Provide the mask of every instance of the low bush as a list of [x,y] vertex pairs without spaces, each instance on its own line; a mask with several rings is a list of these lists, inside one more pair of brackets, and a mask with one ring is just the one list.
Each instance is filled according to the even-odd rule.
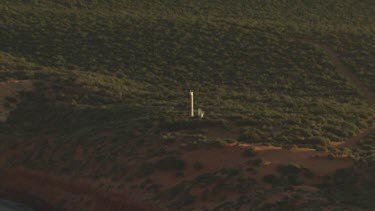
[[242,169],[238,168],[232,168],[228,167],[226,168],[222,168],[220,172],[221,173],[224,175],[231,176],[229,177],[234,176],[241,174],[242,173]]
[[290,164],[286,165],[279,165],[277,166],[277,170],[281,173],[285,175],[295,175],[297,174],[301,171],[301,167],[299,165],[295,164]]
[[199,186],[205,186],[211,184],[216,181],[219,177],[213,173],[206,173],[199,175],[194,181],[195,184]]
[[250,167],[245,170],[254,174],[257,174],[258,172],[258,170],[257,169],[253,167]]
[[160,196],[163,198],[167,199],[168,200],[172,200],[178,195],[184,192],[185,192],[186,186],[185,184],[179,184],[174,186],[170,188],[169,188],[163,192]]
[[284,145],[283,144],[282,149],[289,150],[290,150],[295,146],[291,145]]
[[299,177],[297,176],[299,175],[289,175],[283,178],[285,178],[286,185],[301,185],[305,182]]
[[17,99],[13,97],[6,96],[5,99],[7,102],[12,103],[16,103],[17,101]]
[[171,207],[176,208],[180,208],[191,204],[195,201],[196,197],[195,197],[189,193],[188,192],[184,192],[186,193],[180,195],[172,202]]
[[162,128],[165,130],[170,131],[174,131],[190,129],[190,130],[195,129],[200,129],[206,127],[225,127],[226,125],[224,121],[220,120],[212,120],[204,119],[206,120],[196,119],[190,119],[186,120],[169,120],[162,123]]
[[155,169],[154,165],[150,163],[144,163],[138,167],[136,174],[137,176],[142,177],[147,176],[153,173]]
[[256,152],[255,154],[255,148],[251,146],[247,148],[246,148],[244,152],[244,155],[250,157],[255,156]]
[[271,174],[267,174],[269,175],[266,175],[263,177],[263,181],[270,184],[274,184],[276,183],[278,179],[275,175]]
[[174,156],[171,156],[164,158],[160,160],[155,164],[157,169],[159,169],[165,171],[182,171],[186,166],[186,162],[183,160]]
[[257,158],[253,160],[252,159],[252,164],[256,166],[260,166],[264,164],[265,162],[266,161],[262,158]]
[[195,170],[199,170],[203,169],[204,166],[203,165],[200,161],[196,161],[193,165],[193,166]]
[[326,147],[330,145],[330,140],[326,138],[318,136],[314,136],[316,137],[312,137],[306,140],[306,144],[310,144],[315,146],[319,146]]

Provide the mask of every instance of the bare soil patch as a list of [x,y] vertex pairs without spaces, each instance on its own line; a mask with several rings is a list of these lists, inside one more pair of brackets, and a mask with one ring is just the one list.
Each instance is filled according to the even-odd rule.
[[[60,203],[64,204],[64,209],[69,210],[74,210],[78,208],[83,208],[86,210],[132,210],[136,211],[157,210],[161,210],[156,207],[147,206],[139,202],[133,202],[126,194],[117,194],[107,191],[97,189],[85,183],[76,181],[71,181],[53,176],[46,173],[34,172],[23,169],[14,169],[10,170],[6,169],[1,169],[0,180],[0,190],[1,195],[26,203],[40,210],[55,210],[56,205]],[[37,200],[29,201],[21,200],[30,197]]]
[[[263,176],[270,174],[278,174],[276,169],[278,165],[296,164],[308,169],[318,178],[333,173],[338,169],[351,167],[353,165],[353,161],[349,158],[340,158],[330,159],[326,158],[328,154],[327,152],[323,152],[308,148],[295,148],[288,150],[273,146],[255,146],[256,154],[254,157],[248,157],[244,155],[244,149],[250,145],[234,145],[225,147],[197,149],[183,152],[181,157],[187,164],[182,176],[177,177],[175,172],[167,172],[157,171],[151,176],[154,183],[162,185],[165,188],[178,184],[182,180],[192,180],[201,174],[218,171],[224,168],[234,168],[247,169],[249,166],[249,160],[256,158],[261,158],[265,161],[263,165],[256,167],[259,172],[255,175],[248,173],[248,176],[252,177],[260,181],[262,181]],[[194,169],[194,163],[200,162],[203,166],[201,170]],[[308,183],[317,182],[313,180]]]
[[297,164],[312,171],[315,175],[320,176],[324,176],[333,173],[338,169],[347,168],[353,166],[353,161],[349,158],[345,158],[329,159],[325,157],[329,154],[327,152],[315,151],[317,150],[306,148],[294,148],[290,150],[282,149],[277,149],[273,148],[269,149],[262,147],[262,150],[259,151],[259,157],[262,157],[269,164],[262,167],[259,174],[266,173],[271,173],[269,168],[271,168],[281,164]]
[[[339,57],[339,55],[329,46],[318,41],[309,38],[305,38],[300,41],[313,45],[317,46],[321,48],[325,51],[335,67],[338,74],[340,75],[350,82],[358,91],[368,102],[371,106],[375,106],[375,95],[353,72],[353,70],[344,64]],[[361,139],[371,133],[375,131],[375,125],[361,132],[344,143],[336,145],[339,147],[346,147],[350,146],[354,144]]]

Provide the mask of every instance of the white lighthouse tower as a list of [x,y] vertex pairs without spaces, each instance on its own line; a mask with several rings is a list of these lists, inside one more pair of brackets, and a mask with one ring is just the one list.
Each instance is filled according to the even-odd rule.
[[191,106],[191,117],[194,117],[194,98],[193,93],[190,89]]

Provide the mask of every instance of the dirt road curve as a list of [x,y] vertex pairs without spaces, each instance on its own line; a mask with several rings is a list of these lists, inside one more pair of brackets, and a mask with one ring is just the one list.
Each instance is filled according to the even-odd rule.
[[326,45],[314,40],[310,39],[303,39],[302,41],[319,47],[323,49],[327,54],[335,67],[336,67],[336,71],[342,76],[348,80],[359,92],[362,96],[366,98],[369,103],[373,106],[375,105],[375,96],[373,92],[357,77],[349,67],[344,64],[343,64],[338,55],[330,46]]
[[[357,77],[349,67],[342,63],[338,55],[330,46],[323,44],[315,40],[306,38],[299,41],[301,41],[313,45],[317,46],[323,49],[327,54],[335,67],[338,74],[339,74],[348,80],[359,92],[368,102],[371,106],[375,106],[375,96],[373,92]],[[342,144],[338,147],[348,147],[354,144],[366,136],[374,132],[375,132],[375,125],[373,125],[348,140]]]
[[375,132],[375,126],[371,126],[373,127],[368,128],[360,133],[351,138],[345,142],[339,145],[339,147],[348,147],[353,145],[359,141],[363,138],[370,134]]

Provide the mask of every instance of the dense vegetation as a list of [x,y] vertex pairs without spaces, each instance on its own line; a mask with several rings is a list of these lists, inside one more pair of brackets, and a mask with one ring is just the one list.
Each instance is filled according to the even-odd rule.
[[[22,146],[25,139],[30,139],[41,146],[36,150],[32,149],[17,153],[4,162],[8,165],[24,165],[34,169],[51,170],[68,174],[80,172],[102,172],[95,177],[128,175],[121,156],[137,154],[142,145],[166,142],[177,131],[187,127],[196,130],[212,125],[229,128],[240,128],[239,141],[251,143],[269,143],[274,145],[327,146],[330,141],[345,141],[361,131],[374,125],[375,109],[344,77],[339,76],[323,48],[304,41],[308,39],[329,46],[337,52],[340,58],[371,90],[375,91],[375,59],[375,3],[371,1],[340,0],[318,1],[306,0],[272,1],[197,1],[98,0],[94,1],[78,0],[3,0],[0,6],[0,82],[15,79],[31,79],[35,81],[37,91],[23,94],[25,99],[11,115],[7,123],[0,123],[1,152]],[[203,121],[189,119],[189,88],[195,91],[197,106],[205,110],[206,117]],[[172,162],[178,170],[186,165],[175,159],[142,165],[138,175],[149,175],[155,168],[168,169],[164,163]],[[368,141],[352,152],[359,158],[367,156],[369,145],[372,150],[373,140]],[[175,208],[191,199],[182,191],[175,195]],[[83,161],[75,158],[75,146],[83,146],[88,157]],[[191,138],[205,144],[213,142],[195,134]],[[365,203],[356,204],[360,207],[370,207]],[[226,174],[221,172],[213,176],[221,177]],[[188,183],[181,189],[196,185]],[[244,153],[253,154],[251,147]],[[51,160],[49,153],[56,153]]]
[[[89,10],[85,9],[69,10],[54,6],[37,8],[27,4],[18,7],[16,3],[11,3],[2,10],[1,32],[2,50],[41,65],[67,70],[76,70],[101,72],[117,81],[120,86],[126,86],[124,80],[129,80],[149,94],[146,101],[144,96],[139,100],[139,94],[123,93],[118,89],[101,91],[111,96],[105,99],[94,99],[95,103],[110,104],[128,103],[146,105],[155,108],[165,108],[169,111],[168,118],[180,118],[187,109],[186,91],[191,88],[197,93],[198,105],[207,111],[207,117],[211,119],[236,119],[236,122],[249,129],[243,133],[246,140],[254,142],[282,142],[302,144],[316,137],[324,137],[333,140],[344,140],[372,124],[374,112],[342,78],[336,76],[334,68],[322,50],[308,44],[303,43],[290,36],[291,32],[285,31],[279,26],[272,27],[261,23],[251,22],[244,26],[225,20],[201,20],[200,16],[193,13],[189,14],[198,19],[191,19],[176,14],[172,17],[165,15],[145,17],[138,14],[128,14],[132,7],[116,12],[106,12],[95,7]],[[63,100],[80,104],[89,104],[86,97],[78,97],[79,93],[71,93]],[[360,62],[360,64],[371,65],[371,63]],[[80,80],[90,80],[83,77]],[[134,89],[133,85],[127,86]]]
[[375,139],[375,133],[373,133],[368,136],[360,140],[354,148],[353,146],[353,153],[361,158],[357,161],[356,165],[352,168],[339,171],[334,175],[328,178],[325,184],[322,192],[332,199],[339,201],[347,201],[345,202],[355,205],[363,207],[361,208],[372,209],[375,205],[375,199],[374,195],[375,185],[373,181],[372,181],[375,176],[375,149],[374,145]]

